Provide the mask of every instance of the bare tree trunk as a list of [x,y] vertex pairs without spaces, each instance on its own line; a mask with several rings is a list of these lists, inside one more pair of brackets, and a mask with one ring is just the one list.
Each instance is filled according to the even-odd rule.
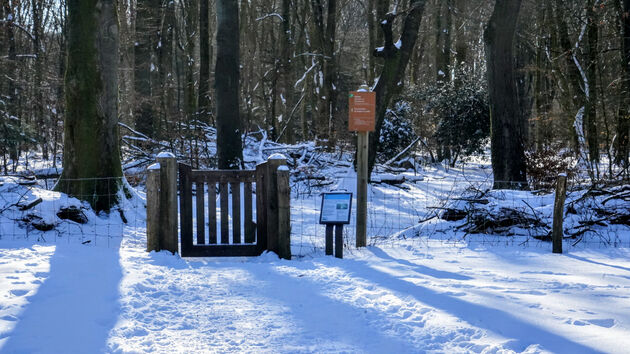
[[514,42],[517,20],[521,5],[521,0],[496,0],[495,7],[484,34],[486,53],[488,82],[491,116],[491,141],[492,165],[494,176],[494,189],[523,189],[527,187],[524,147],[525,136],[523,130],[522,118],[518,105],[518,98],[516,90],[514,59]]
[[157,134],[156,130],[159,125],[154,97],[154,91],[157,91],[157,83],[153,82],[156,65],[153,61],[154,48],[157,48],[160,19],[158,12],[161,4],[161,0],[138,0],[136,7],[136,21],[134,49],[134,96],[135,100],[134,111],[134,116],[135,128],[139,131],[149,136],[153,137]]
[[575,117],[575,113],[585,106],[585,96],[581,84],[582,82],[581,75],[573,59],[574,49],[570,40],[567,25],[565,18],[568,14],[565,8],[565,2],[562,0],[555,0],[555,13],[554,17],[556,26],[555,28],[558,34],[558,40],[565,64],[565,69],[567,73],[566,83],[565,87],[566,91],[565,97],[567,97],[566,102],[572,102],[571,113],[566,116],[568,130],[570,133],[570,137],[574,150],[578,155],[580,151],[580,146],[577,135],[574,128]]
[[42,155],[44,159],[48,160],[49,156],[49,131],[51,127],[44,119],[43,107],[44,103],[44,98],[42,85],[43,73],[43,64],[42,41],[41,39],[43,31],[42,25],[43,5],[40,1],[31,0],[31,9],[33,21],[33,43],[35,58],[34,68],[35,72],[33,85],[34,93],[34,120],[40,128],[40,132]]
[[238,4],[232,0],[217,0],[217,58],[215,71],[216,79],[217,123],[217,148],[219,169],[240,169],[242,162],[241,124],[239,112],[239,66],[240,62],[239,43],[239,27]]
[[210,96],[211,98],[210,85],[210,67],[212,58],[210,52],[211,43],[209,23],[209,0],[200,0],[199,27],[200,57],[199,80],[198,100],[199,120],[205,123],[211,123],[212,113]]
[[108,210],[118,202],[117,193],[121,185],[122,169],[120,160],[119,141],[117,126],[118,120],[118,19],[114,2],[106,0],[68,0],[68,67],[66,75],[66,115],[64,141],[64,171],[55,189],[88,201],[95,210]]
[[620,14],[622,29],[621,28],[622,45],[621,58],[623,73],[622,98],[617,120],[616,162],[627,170],[630,166],[630,76],[630,0],[623,0],[623,6],[620,10]]
[[[376,33],[378,28],[375,24],[374,14],[375,8],[375,0],[368,0],[368,4],[366,12],[367,21],[368,29],[368,36],[369,42],[368,51],[370,51],[376,47]],[[368,65],[366,79],[366,84],[370,86],[373,85],[375,74],[375,57],[368,52]]]
[[591,162],[595,163],[599,162],[599,144],[597,124],[597,107],[598,91],[596,88],[597,83],[598,49],[598,28],[596,14],[594,10],[594,0],[588,0],[586,9],[587,31],[587,56],[586,67],[587,85],[592,86],[588,89],[589,93],[586,100],[585,113],[585,121],[586,135],[589,152],[589,158]]
[[315,27],[316,37],[315,41],[320,49],[320,73],[315,75],[319,75],[321,85],[319,86],[317,117],[317,134],[320,141],[326,141],[331,138],[330,134],[332,126],[332,118],[334,114],[333,105],[335,101],[335,93],[333,88],[336,69],[334,50],[336,29],[336,6],[337,0],[328,0],[326,23],[324,26],[323,5],[321,0],[311,0],[313,10],[315,19]]
[[[465,16],[468,14],[468,4],[467,0],[456,0],[455,3],[456,21],[455,28],[457,29],[455,33],[456,38],[455,51],[455,68],[458,69],[462,68],[467,62],[468,58],[468,47],[469,47],[466,36],[467,32],[467,28]],[[459,86],[461,81],[459,77],[463,74],[456,69],[455,76],[455,85]]]
[[[7,87],[6,112],[8,117],[12,119],[15,118],[19,121],[17,106],[18,86],[16,81],[17,79],[17,65],[16,61],[17,57],[16,39],[13,24],[15,20],[15,14],[8,1],[4,1],[3,7],[7,20],[5,24],[5,29],[6,41],[8,41],[6,77],[8,78]],[[10,159],[17,162],[18,156],[18,143],[15,141],[10,141],[6,149]],[[9,172],[7,170],[6,159],[5,161],[4,167],[5,173]]]
[[382,50],[375,50],[374,55],[378,57],[384,58],[384,64],[377,84],[374,90],[376,94],[376,123],[375,132],[371,133],[369,137],[368,171],[370,176],[374,166],[379,144],[380,135],[383,124],[386,111],[391,102],[393,97],[400,93],[403,87],[404,75],[415,45],[418,35],[420,25],[426,2],[425,0],[413,0],[409,8],[405,13],[402,30],[400,38],[400,49],[395,45],[393,39],[393,21],[396,15],[392,14],[387,14],[381,23],[384,39],[384,46]]
[[160,100],[160,118],[157,131],[159,137],[165,137],[170,138],[174,126],[171,122],[176,116],[175,104],[176,96],[175,78],[176,74],[174,66],[173,57],[175,34],[175,10],[174,1],[170,0],[162,0],[162,7],[160,34],[160,45],[158,51],[158,61],[160,81],[160,90],[159,94]]
[[439,82],[450,82],[451,42],[452,18],[451,14],[452,8],[452,0],[443,1],[439,1],[439,4],[436,8],[438,15],[436,17],[435,60],[436,80]]
[[184,106],[184,110],[186,114],[186,118],[189,122],[196,118],[197,108],[197,99],[195,77],[196,64],[195,53],[195,49],[196,45],[195,41],[198,34],[198,30],[197,21],[199,20],[198,11],[198,1],[185,1],[186,5],[184,9],[185,13],[185,58],[184,69],[185,75],[184,98],[185,102]]

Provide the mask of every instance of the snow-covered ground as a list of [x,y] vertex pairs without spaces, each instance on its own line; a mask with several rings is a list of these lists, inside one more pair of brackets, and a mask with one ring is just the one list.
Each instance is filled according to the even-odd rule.
[[[448,170],[432,167],[393,176],[380,170],[375,179],[405,178],[405,184],[372,184],[369,190],[369,248],[355,250],[353,223],[345,229],[346,250],[343,260],[323,255],[323,227],[317,224],[322,191],[343,189],[354,192],[355,176],[350,163],[342,160],[329,168],[308,170],[308,162],[296,163],[293,171],[304,169],[306,173],[292,175],[292,261],[279,260],[273,253],[254,258],[186,259],[164,252],[146,253],[142,191],[123,202],[121,214],[97,215],[76,199],[35,187],[20,186],[14,178],[0,180],[0,353],[180,352],[318,352],[414,353],[423,352],[627,353],[630,346],[630,231],[626,225],[596,224],[579,238],[565,240],[565,254],[551,254],[551,244],[537,239],[545,229],[520,225],[510,228],[511,236],[470,234],[457,228],[466,221],[446,221],[435,216],[452,207],[469,208],[460,197],[473,198],[490,186],[488,163],[474,163],[470,168]],[[483,194],[489,215],[507,208],[530,213],[549,225],[554,195],[537,195],[527,192],[494,191]],[[626,201],[605,195],[583,201],[583,192],[573,190],[566,199],[577,211],[567,217],[567,231],[588,221],[590,208],[606,205],[613,211],[629,207]],[[79,208],[86,218],[84,225],[60,217],[56,212],[67,207]],[[36,230],[34,223],[52,225],[52,231]],[[43,200],[36,207],[21,209],[39,197]],[[319,178],[300,181],[307,173],[314,173]],[[265,159],[261,152],[251,160]]]
[[475,247],[409,240],[390,246],[373,246],[347,255],[343,260],[318,254],[291,261],[278,260],[274,254],[242,259],[185,259],[165,253],[146,253],[139,242],[113,248],[66,244],[35,244],[24,241],[0,241],[0,351],[8,353],[178,352],[358,352],[381,353],[440,352],[535,352],[580,353],[594,352],[625,353],[630,345],[630,250],[622,248],[572,250],[564,255],[552,255],[547,247]]

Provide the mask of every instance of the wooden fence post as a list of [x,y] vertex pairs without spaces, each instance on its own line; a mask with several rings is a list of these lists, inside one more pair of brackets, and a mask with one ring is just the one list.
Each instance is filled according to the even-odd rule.
[[267,211],[265,207],[265,203],[267,199],[265,191],[267,179],[266,173],[267,169],[267,163],[263,163],[256,166],[256,240],[259,247],[262,252],[268,249],[267,244],[268,237],[267,236]]
[[278,182],[277,184],[278,167],[286,164],[286,157],[280,154],[274,154],[268,158],[267,166],[264,177],[265,181],[266,211],[267,235],[267,250],[280,254],[278,247],[279,236],[278,231],[279,220],[278,207]]
[[146,186],[147,190],[146,195],[146,210],[147,224],[146,228],[147,238],[147,252],[156,251],[160,251],[159,233],[160,193],[159,195],[160,179],[160,165],[156,163],[148,167],[147,172],[147,179]]
[[290,216],[290,196],[289,173],[289,168],[285,165],[278,167],[277,172],[278,223],[278,257],[289,260],[291,259],[290,235],[291,233]]
[[566,197],[567,182],[567,178],[566,174],[559,174],[557,182],[554,207],[552,236],[553,253],[562,253],[562,242],[564,235],[563,229],[564,209],[564,205]]
[[367,247],[367,187],[369,178],[368,173],[368,156],[369,132],[358,132],[357,137],[357,191],[356,232],[356,247]]
[[176,158],[172,153],[162,152],[157,156],[157,160],[160,165],[160,222],[159,220],[160,244],[161,248],[174,253],[178,252],[178,228],[177,216],[178,212],[177,193],[177,163]]

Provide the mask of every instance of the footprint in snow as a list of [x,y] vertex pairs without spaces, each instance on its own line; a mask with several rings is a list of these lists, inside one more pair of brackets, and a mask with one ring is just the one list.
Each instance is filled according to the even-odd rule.
[[21,290],[15,289],[17,290],[11,290],[10,293],[15,296],[23,296],[25,295],[30,291],[26,290]]
[[590,319],[588,320],[584,320],[591,324],[606,328],[610,328],[614,326],[616,324],[615,323],[614,319]]

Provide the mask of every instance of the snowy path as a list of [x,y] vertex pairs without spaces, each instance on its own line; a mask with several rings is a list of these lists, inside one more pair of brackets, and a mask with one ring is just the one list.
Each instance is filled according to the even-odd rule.
[[292,261],[281,261],[271,254],[249,259],[183,259],[163,253],[147,253],[138,247],[130,246],[114,249],[73,245],[40,245],[2,241],[0,245],[0,351],[10,353],[167,352],[343,352],[389,353],[402,352],[510,352],[623,353],[630,344],[630,249],[574,250],[563,256],[550,254],[547,249],[509,247],[475,248],[409,241],[390,247],[371,247],[361,252],[353,251],[344,261],[321,255]]

